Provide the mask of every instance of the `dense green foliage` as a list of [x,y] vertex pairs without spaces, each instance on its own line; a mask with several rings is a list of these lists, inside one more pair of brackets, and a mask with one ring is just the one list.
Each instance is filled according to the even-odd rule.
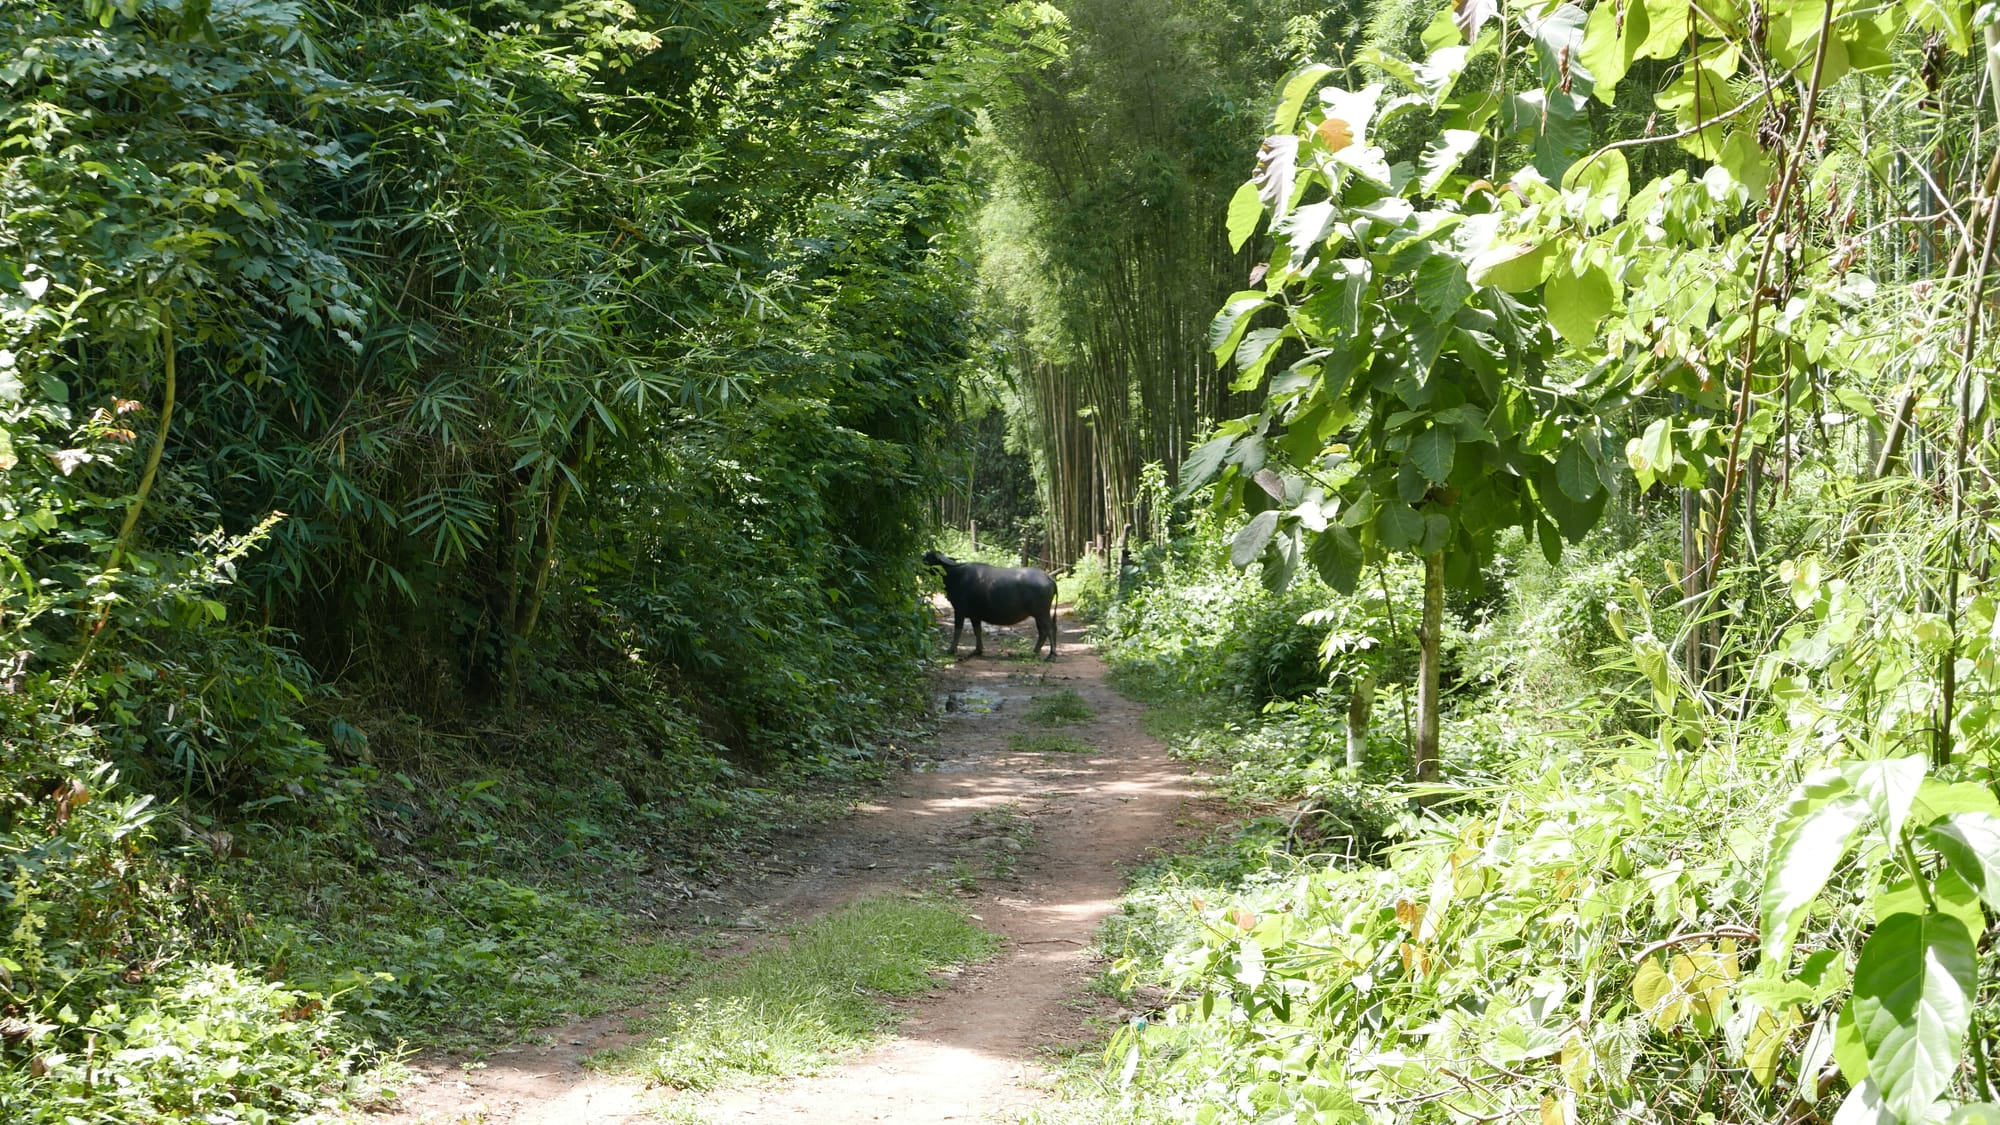
[[[1502,552],[1509,596],[1457,635],[1445,733],[1458,800],[1440,815],[1409,807],[1392,780],[1408,768],[1407,740],[1392,719],[1359,775],[1341,766],[1342,710],[1315,697],[1247,710],[1226,658],[1202,661],[1204,701],[1190,707],[1186,682],[1162,676],[1161,651],[1216,636],[1200,608],[1228,598],[1227,621],[1275,611],[1297,596],[1223,573],[1215,532],[1204,537],[1211,563],[1165,568],[1113,608],[1113,658],[1133,690],[1173,708],[1175,745],[1226,765],[1229,790],[1270,811],[1198,856],[1154,870],[1106,936],[1120,987],[1163,989],[1174,1004],[1125,1029],[1111,1043],[1112,1101],[1069,1100],[1054,1120],[1426,1120],[1470,1113],[1585,1121],[1636,1113],[1652,1120],[1775,1119],[1787,1102],[1834,1112],[1838,1076],[1868,1065],[1869,1036],[1920,1061],[1895,1096],[1979,1100],[1985,1093],[1976,1062],[1950,1053],[1954,1010],[1985,1029],[1991,1007],[1954,993],[1951,973],[1973,969],[1974,947],[1954,934],[1983,932],[1993,796],[1984,765],[1935,772],[1921,758],[1889,757],[1817,769],[1844,696],[1799,684],[1776,706],[1721,710],[1667,661],[1657,633],[1676,594],[1670,585],[1648,594],[1609,531],[1582,545],[1595,564],[1558,571],[1523,539]],[[1822,658],[1829,621],[1821,580],[1804,566],[1778,580],[1739,643],[1784,634],[1766,662],[1780,682]],[[1934,968],[1870,969],[1870,946],[1938,946]],[[1798,951],[1795,975],[1771,972],[1777,942]],[[1669,535],[1638,539],[1637,548],[1671,541],[1672,509],[1655,516]],[[1921,984],[1928,994],[1913,1021],[1904,995]],[[1606,647],[1581,652],[1579,625]],[[1838,512],[1801,501],[1829,523]]]
[[[1187,1121],[1985,1120],[2000,1102],[1989,920],[2000,908],[1995,428],[1990,414],[2000,25],[1966,1],[1500,4],[905,0],[501,0],[479,5],[10,0],[0,14],[0,1116],[9,1121],[293,1120],[348,1105],[384,1078],[382,1044],[512,1028],[615,1002],[690,956],[636,923],[674,908],[751,833],[828,809],[922,703],[929,621],[916,562],[937,524],[982,527],[985,558],[1041,553],[1183,750],[1217,759],[1255,816],[1233,844],[1162,870],[1118,928],[1126,981],[1164,990],[1164,1011],[1117,1034],[1109,1117]],[[784,966],[713,977],[653,1075],[683,1085],[785,1067],[880,1020],[872,1000],[981,947],[957,919],[896,903],[795,948],[832,992],[776,1013],[768,1058],[741,1051]],[[1021,749],[1073,753],[1082,697],[1049,695]],[[821,971],[859,945],[878,955],[846,977]]]
[[1224,242],[1224,202],[1242,177],[1244,149],[1260,136],[1263,92],[1285,72],[1353,32],[1358,18],[1351,6],[1296,2],[1147,4],[1136,0],[1079,0],[1061,5],[1063,36],[988,88],[981,150],[992,179],[977,222],[981,271],[1003,353],[997,364],[1017,433],[1034,463],[1047,514],[1046,558],[1074,562],[1094,540],[1117,541],[1127,523],[1144,527],[1157,516],[1140,495],[1142,465],[1157,461],[1173,472],[1195,434],[1236,407],[1224,375],[1199,346],[1214,308],[1251,266]]
[[[1113,1040],[1116,1103],[1071,1108],[1115,1119],[1204,1121],[1988,1120],[1994,1112],[1991,916],[2000,846],[1993,768],[1988,276],[1993,262],[1991,119],[1976,108],[1975,16],[1967,5],[1788,5],[1716,9],[1659,1],[1625,5],[1453,6],[1396,48],[1297,72],[1283,87],[1257,172],[1232,205],[1232,236],[1247,241],[1270,219],[1270,266],[1216,318],[1214,343],[1266,397],[1191,458],[1231,526],[1231,562],[1261,568],[1268,589],[1175,565],[1107,611],[1132,682],[1243,692],[1239,649],[1283,651],[1230,627],[1299,610],[1287,583],[1308,559],[1333,589],[1307,584],[1300,620],[1395,635],[1354,601],[1377,564],[1405,551],[1501,595],[1459,626],[1457,683],[1412,685],[1443,711],[1443,736],[1375,731],[1378,754],[1341,759],[1342,714],[1318,701],[1195,715],[1185,745],[1233,760],[1239,788],[1291,808],[1216,858],[1165,871],[1118,929],[1130,982],[1165,989],[1171,1004]],[[1406,770],[1447,781],[1383,816],[1382,789]],[[1648,101],[1676,130],[1633,136],[1623,107]],[[1928,147],[1910,191],[1908,145],[1957,131],[1983,143]],[[1863,213],[1923,231],[1902,244],[1858,223]],[[1161,653],[1207,657],[1194,673]]]
[[[1036,15],[955,3],[508,3],[478,6],[20,2],[0,14],[0,587],[0,1046],[0,1117],[294,1117],[344,1098],[368,1039],[547,1018],[675,953],[626,938],[618,912],[676,892],[648,874],[662,852],[699,872],[748,827],[796,815],[771,780],[835,788],[918,703],[929,636],[916,573],[976,324],[958,250],[973,89]],[[208,1028],[245,1058],[196,1082],[146,1062],[187,1052]]]

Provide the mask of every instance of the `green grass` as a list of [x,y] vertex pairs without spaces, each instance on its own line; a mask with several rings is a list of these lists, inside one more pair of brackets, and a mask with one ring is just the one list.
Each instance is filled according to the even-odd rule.
[[1047,732],[1013,735],[1009,742],[1009,749],[1016,752],[1084,754],[1094,749],[1082,740],[1071,735]]
[[789,943],[718,962],[697,972],[663,1013],[642,1025],[654,1041],[620,1057],[648,1081],[669,1087],[702,1090],[745,1080],[812,1073],[832,1057],[865,1046],[896,1018],[884,998],[914,995],[933,987],[938,970],[987,958],[999,949],[1000,938],[975,926],[958,907],[931,898],[887,898],[860,902],[802,928]]
[[1094,709],[1073,689],[1066,688],[1058,692],[1038,697],[1029,704],[1026,715],[1029,721],[1047,725],[1060,725],[1086,722],[1095,717]]
[[1248,721],[1254,713],[1237,700],[1210,693],[1190,692],[1160,675],[1152,668],[1114,661],[1108,676],[1108,683],[1122,695],[1146,706],[1141,718],[1142,729],[1152,737],[1166,743],[1180,756],[1190,742],[1197,741],[1204,735],[1225,731],[1231,722]]

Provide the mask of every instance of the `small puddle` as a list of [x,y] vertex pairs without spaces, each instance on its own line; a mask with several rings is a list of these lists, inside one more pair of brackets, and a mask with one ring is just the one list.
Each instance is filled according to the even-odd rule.
[[977,687],[970,687],[946,693],[939,698],[938,708],[941,712],[949,714],[980,715],[994,713],[1004,704],[1004,697],[995,691]]

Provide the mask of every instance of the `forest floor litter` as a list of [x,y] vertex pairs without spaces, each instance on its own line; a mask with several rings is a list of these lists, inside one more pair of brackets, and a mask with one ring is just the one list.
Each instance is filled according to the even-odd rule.
[[[1055,1059],[1101,1040],[1127,1013],[1090,984],[1103,965],[1091,946],[1098,925],[1115,910],[1131,866],[1188,844],[1223,816],[1201,777],[1142,729],[1143,708],[1108,687],[1104,665],[1074,622],[1064,622],[1058,659],[1046,664],[1028,654],[1028,631],[992,630],[985,657],[962,656],[935,681],[938,725],[910,768],[890,777],[848,817],[773,842],[773,856],[690,911],[727,920],[722,937],[736,952],[846,905],[887,894],[946,891],[1005,942],[998,956],[941,979],[929,993],[895,1003],[900,1022],[876,1047],[811,1075],[703,1092],[666,1090],[585,1065],[594,1057],[645,1042],[637,1027],[651,1007],[595,1017],[468,1056],[415,1059],[416,1078],[391,1105],[362,1119],[368,1125],[615,1125],[660,1121],[713,1124],[1011,1122],[1049,1096]],[[1053,733],[1075,740],[1079,753],[1028,750]]]

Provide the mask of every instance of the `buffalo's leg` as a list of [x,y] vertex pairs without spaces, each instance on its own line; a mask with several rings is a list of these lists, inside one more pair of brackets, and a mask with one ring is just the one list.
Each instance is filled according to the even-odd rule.
[[980,620],[976,618],[971,620],[975,639],[975,656],[983,656],[983,634]]
[[958,645],[960,641],[966,620],[966,616],[960,615],[956,617],[954,632],[950,650],[952,655],[956,655]]
[[1047,644],[1047,653],[1044,659],[1052,661],[1056,654],[1056,640],[1057,634],[1056,623],[1053,609],[1036,616],[1038,634],[1036,648],[1038,652],[1045,638]]

